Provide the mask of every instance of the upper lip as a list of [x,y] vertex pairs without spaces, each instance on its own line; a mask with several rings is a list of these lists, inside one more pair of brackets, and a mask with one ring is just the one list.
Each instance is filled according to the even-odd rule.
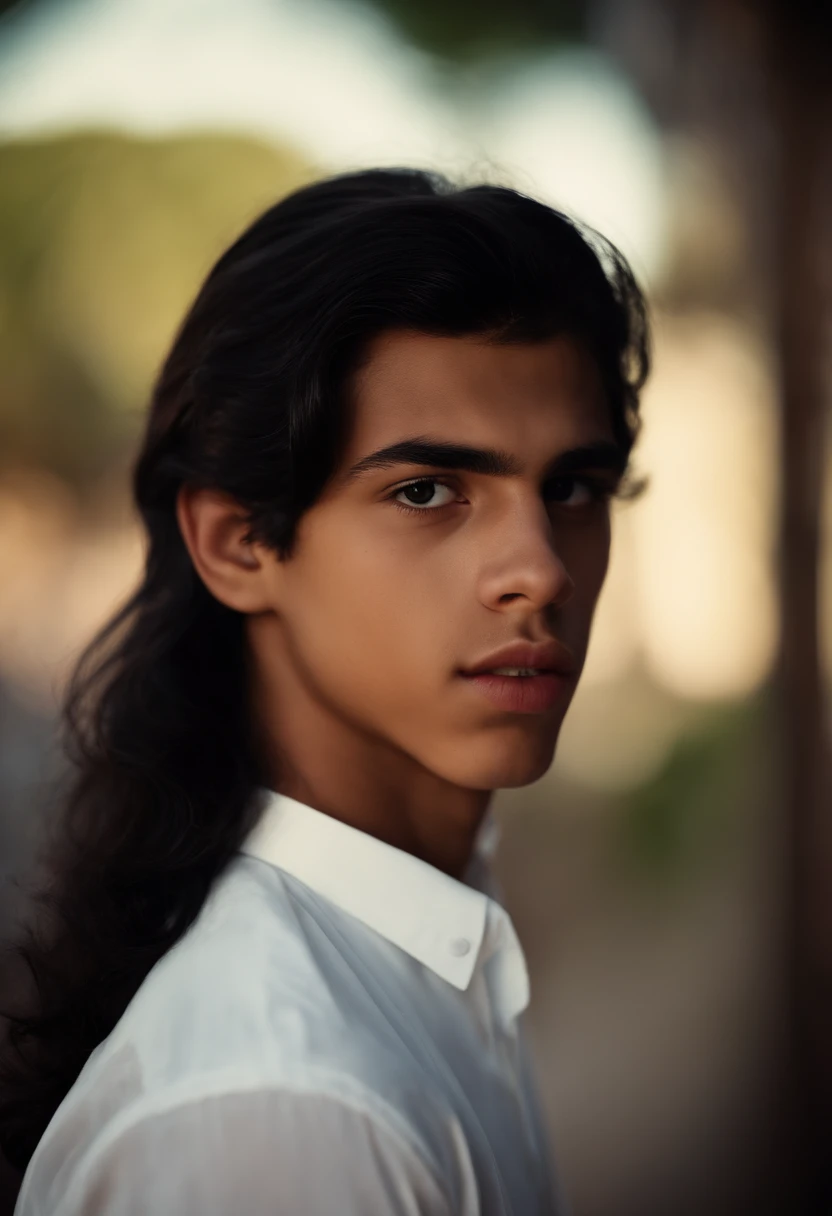
[[463,670],[463,674],[471,675],[485,672],[500,667],[534,668],[540,670],[553,671],[563,675],[574,675],[577,670],[577,665],[569,650],[554,639],[540,644],[518,639],[491,653]]

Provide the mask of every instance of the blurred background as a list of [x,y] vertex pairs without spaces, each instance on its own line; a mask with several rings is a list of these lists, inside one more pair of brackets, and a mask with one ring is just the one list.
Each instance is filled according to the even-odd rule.
[[533,786],[495,796],[504,834],[498,869],[533,974],[529,1024],[561,1172],[577,1216],[831,1212],[832,944],[829,752],[832,669],[832,471],[830,324],[832,317],[832,6],[728,0],[33,0],[0,6],[0,937],[13,930],[43,811],[62,769],[54,716],[72,659],[137,580],[143,548],[127,483],[153,375],[192,296],[218,254],[257,213],[292,188],[332,170],[406,163],[513,185],[589,222],[621,246],[649,294],[656,353],[634,465],[651,483],[640,501],[615,506],[612,562],[596,618],[589,659],[549,773]]

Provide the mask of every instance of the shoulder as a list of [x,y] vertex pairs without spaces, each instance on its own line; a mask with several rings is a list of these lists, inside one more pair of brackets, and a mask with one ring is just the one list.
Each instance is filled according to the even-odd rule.
[[168,1093],[143,1102],[108,1126],[86,1154],[65,1191],[55,1216],[88,1216],[105,1210],[109,1216],[136,1216],[147,1211],[176,1212],[182,1216],[222,1216],[232,1210],[243,1216],[270,1210],[301,1211],[310,1216],[338,1211],[343,1216],[365,1216],[366,1211],[443,1216],[453,1211],[444,1183],[414,1143],[393,1123],[345,1095],[305,1093],[240,1077],[237,1084],[218,1091]]
[[266,862],[242,856],[222,876],[194,925],[151,970],[114,1030],[79,1079],[78,1095],[94,1088],[101,1096],[112,1091],[113,1060],[129,1058],[136,1084],[130,1094],[122,1087],[125,1107],[140,1095],[193,1093],[195,1085],[209,1091],[224,1087],[226,1079],[246,1077],[307,1092],[323,1092],[349,1098],[351,1094],[376,1095],[380,1105],[409,1111],[414,1120],[430,1102],[424,1091],[429,1087],[402,1047],[398,1026],[383,1012],[376,988],[390,976],[372,970],[319,899]]
[[[385,1171],[390,1155],[417,1180],[424,1172],[426,1192],[455,1165],[447,1159],[453,1119],[437,1091],[403,1051],[395,1027],[386,1023],[364,978],[341,953],[344,943],[312,900],[306,902],[275,868],[246,858],[223,875],[194,925],[151,971],[111,1035],[96,1050],[46,1133],[33,1161],[33,1193],[64,1194],[70,1181],[93,1194],[112,1185],[112,1170],[142,1171],[153,1150],[166,1161],[182,1161],[182,1169],[199,1174],[206,1161],[211,1175],[221,1161],[223,1176],[252,1175],[276,1162],[287,1145],[294,1145],[298,1161],[305,1160],[301,1132],[314,1144],[318,1132],[374,1161],[371,1171]],[[218,1134],[221,1142],[206,1158],[202,1153]],[[103,1198],[93,1210],[119,1211]],[[239,1145],[231,1162],[223,1156],[236,1141]],[[314,1207],[289,1204],[287,1210],[315,1211]],[[259,1167],[246,1154],[261,1153]],[[182,1141],[182,1156],[171,1147]]]
[[294,891],[281,872],[255,858],[236,857],[217,881],[194,924],[150,970],[110,1036],[110,1049],[129,1042],[138,1057],[146,1088],[175,1084],[183,1075],[254,1064],[261,1070],[278,1066],[287,1059],[286,1038],[298,1024],[298,1014],[318,1020],[326,1015],[332,1001],[322,960],[317,956]]

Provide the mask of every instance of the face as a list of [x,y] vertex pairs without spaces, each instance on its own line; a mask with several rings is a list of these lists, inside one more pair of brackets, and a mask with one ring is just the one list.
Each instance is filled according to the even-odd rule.
[[[607,570],[610,539],[609,501],[622,473],[599,456],[563,462],[566,454],[589,445],[615,446],[598,370],[584,350],[566,337],[534,344],[496,345],[474,337],[450,338],[395,331],[377,338],[355,383],[349,439],[342,458],[319,501],[301,518],[294,554],[274,567],[274,613],[261,622],[260,650],[271,647],[276,682],[288,680],[306,700],[309,729],[333,725],[377,751],[380,763],[398,755],[452,784],[481,791],[523,785],[539,778],[551,764],[561,723],[578,680],[563,681],[555,704],[538,712],[517,712],[495,705],[461,671],[517,638],[539,643],[554,638],[570,651],[578,672],[583,666],[596,602]],[[376,452],[415,437],[427,442],[497,450],[510,462],[511,472],[453,467],[413,459],[395,464],[366,460]]]

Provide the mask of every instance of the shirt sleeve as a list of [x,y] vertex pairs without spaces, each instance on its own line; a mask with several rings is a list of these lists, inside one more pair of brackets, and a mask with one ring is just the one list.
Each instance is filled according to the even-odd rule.
[[144,1115],[87,1157],[88,1164],[69,1191],[60,1216],[145,1216],[150,1212],[174,1216],[361,1216],[452,1216],[452,1209],[435,1176],[413,1147],[377,1118],[333,1096],[278,1090],[217,1094],[186,1102],[160,1113]]

